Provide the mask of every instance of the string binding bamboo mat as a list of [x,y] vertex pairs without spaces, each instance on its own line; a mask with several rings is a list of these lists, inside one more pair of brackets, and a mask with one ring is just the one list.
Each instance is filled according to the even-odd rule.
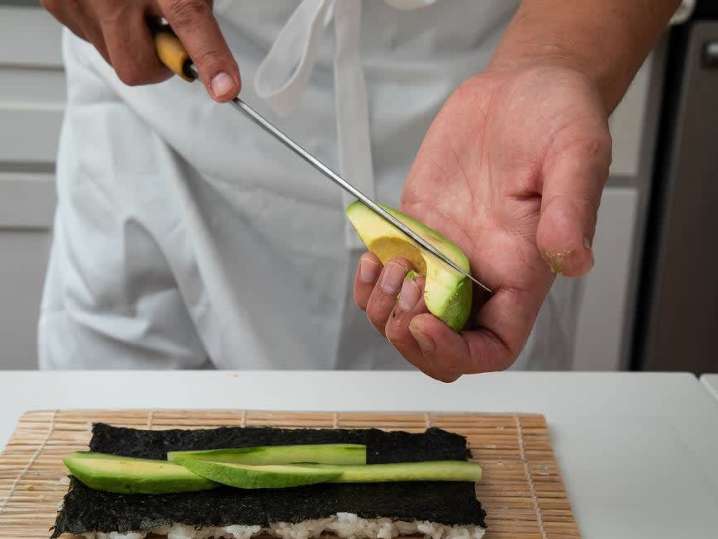
[[486,539],[572,539],[580,537],[553,452],[546,422],[542,415],[522,414],[368,413],[282,412],[227,410],[186,411],[182,410],[56,410],[28,412],[22,417],[5,450],[0,456],[0,538],[47,538],[68,483],[62,458],[73,451],[86,449],[90,438],[90,427],[93,422],[103,422],[118,426],[152,429],[186,428],[210,428],[220,426],[257,426],[335,428],[376,428],[417,432],[434,425],[467,437],[474,458],[483,468],[483,479],[477,485],[477,496],[488,513]]

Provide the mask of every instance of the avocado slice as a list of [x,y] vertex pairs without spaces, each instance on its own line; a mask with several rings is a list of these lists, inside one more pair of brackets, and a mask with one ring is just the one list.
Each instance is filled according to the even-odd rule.
[[338,470],[315,468],[311,464],[305,465],[281,464],[259,465],[252,465],[224,462],[216,462],[199,458],[185,457],[175,461],[180,463],[190,471],[214,482],[238,488],[249,489],[294,487],[299,486],[327,482],[340,476],[342,472]]
[[[454,330],[459,331],[464,327],[471,311],[472,295],[472,284],[470,279],[459,273],[442,261],[419,247],[414,241],[373,212],[358,200],[347,207],[346,215],[369,250],[377,256],[383,264],[396,257],[406,258],[420,275],[425,275],[424,300],[428,310]],[[461,268],[469,273],[470,269],[469,260],[460,248],[437,231],[390,207],[382,206],[390,213],[447,255]]]
[[75,478],[92,489],[123,494],[157,494],[201,491],[216,488],[217,484],[193,473],[185,467],[165,461],[124,457],[106,454],[89,452],[76,452],[65,458],[64,463]]
[[305,463],[338,464],[352,464],[361,465],[366,463],[366,446],[359,444],[307,444],[303,445],[265,446],[195,451],[185,451],[169,452],[167,456],[169,461],[178,462],[182,459],[188,458],[249,465],[259,465]]
[[179,459],[181,464],[193,472],[215,482],[240,488],[284,488],[325,482],[342,483],[396,482],[413,481],[480,481],[482,470],[478,464],[464,461],[440,461],[361,465],[297,464],[275,465],[260,465],[256,466],[224,462],[217,462],[189,457]]
[[318,465],[303,465],[318,469],[342,472],[340,476],[330,482],[343,483],[396,482],[413,481],[469,481],[476,482],[481,479],[482,470],[479,464],[465,461],[426,461],[424,462],[415,462],[361,465],[346,465],[342,466],[317,464]]

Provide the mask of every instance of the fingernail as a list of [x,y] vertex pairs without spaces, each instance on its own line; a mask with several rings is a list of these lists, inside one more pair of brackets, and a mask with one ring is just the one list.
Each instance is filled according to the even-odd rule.
[[592,240],[587,237],[585,237],[584,240],[584,247],[589,250],[593,249],[592,248]]
[[380,265],[369,258],[364,257],[360,260],[359,277],[360,281],[366,284],[371,284],[375,283],[377,279],[380,272]]
[[435,345],[432,339],[428,336],[422,332],[412,324],[410,324],[409,329],[412,335],[419,345],[420,348],[423,353],[434,353]]
[[226,73],[222,72],[214,76],[211,80],[210,86],[215,97],[221,97],[227,94],[233,90],[235,84],[232,78]]
[[408,279],[404,279],[398,299],[398,305],[399,309],[405,312],[409,312],[413,310],[419,299],[420,295],[420,291],[415,281]]
[[387,294],[392,295],[396,295],[399,291],[402,285],[406,271],[403,266],[397,263],[389,263],[384,270],[381,281],[381,289]]

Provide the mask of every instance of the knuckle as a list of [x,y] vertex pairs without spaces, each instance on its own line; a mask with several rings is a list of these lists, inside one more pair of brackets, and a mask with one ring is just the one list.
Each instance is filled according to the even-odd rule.
[[370,323],[374,326],[377,331],[383,335],[385,335],[386,317],[381,314],[378,310],[370,305],[366,311],[367,317]]
[[191,26],[195,23],[197,19],[207,16],[211,13],[209,3],[204,0],[171,0],[168,6],[168,15],[172,16],[174,26],[186,27]]
[[367,313],[367,317],[370,323],[379,331],[383,334],[384,332],[384,325],[381,320],[380,316],[370,308],[368,308],[366,312]]
[[604,159],[610,157],[611,147],[611,136],[606,132],[596,132],[579,143],[579,149],[586,155],[591,158],[598,159]]
[[592,162],[606,162],[610,161],[612,142],[610,134],[607,130],[599,130],[591,133],[576,137],[566,144],[565,150],[580,158],[589,160]]
[[394,317],[391,315],[389,319],[386,323],[384,330],[385,335],[387,339],[390,343],[396,347],[402,346],[404,344],[405,338],[399,326],[395,321]]
[[366,311],[367,307],[367,303],[365,298],[359,293],[355,291],[354,298],[355,303],[360,310],[365,311]]
[[405,258],[400,256],[400,257],[393,258],[389,263],[400,267],[406,272],[410,270],[412,268],[412,264]]
[[198,54],[193,59],[198,65],[209,66],[216,66],[223,61],[223,55],[219,50],[215,49],[205,49]]
[[147,74],[141,69],[133,65],[126,65],[121,66],[116,66],[115,69],[120,80],[125,84],[129,86],[136,86],[144,84],[148,82]]

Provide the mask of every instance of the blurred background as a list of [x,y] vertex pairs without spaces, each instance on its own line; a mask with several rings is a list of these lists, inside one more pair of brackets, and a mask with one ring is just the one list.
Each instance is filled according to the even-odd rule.
[[[573,368],[577,370],[681,370],[699,373],[718,370],[718,355],[713,344],[718,333],[718,64],[718,1],[698,1],[690,20],[671,29],[641,69],[623,101],[612,116],[613,162],[609,184],[603,196],[595,245],[596,266],[587,278],[583,306],[579,317]],[[65,88],[60,46],[61,27],[32,0],[0,0],[0,345],[0,369],[36,369],[36,322],[51,236],[55,201],[54,164],[65,99]]]

